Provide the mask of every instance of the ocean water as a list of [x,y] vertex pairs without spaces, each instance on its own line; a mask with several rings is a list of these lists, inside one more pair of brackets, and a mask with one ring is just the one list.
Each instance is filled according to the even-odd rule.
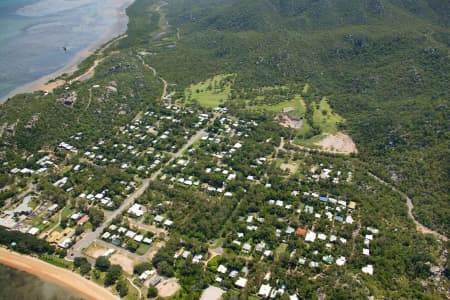
[[[128,20],[124,9],[134,1],[131,0],[0,0],[0,100],[16,88],[58,71],[70,64],[81,51],[92,48],[124,32],[125,32]],[[63,51],[63,47],[68,48],[67,52]]]
[[71,291],[45,281],[39,278],[24,272],[20,271],[1,265],[0,266],[0,300],[76,300],[83,300],[84,298],[75,294]]

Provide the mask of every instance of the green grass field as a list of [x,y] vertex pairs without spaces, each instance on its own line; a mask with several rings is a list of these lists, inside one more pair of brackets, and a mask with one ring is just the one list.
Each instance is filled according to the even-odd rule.
[[196,102],[200,105],[207,108],[213,108],[218,106],[228,99],[231,93],[231,84],[232,83],[228,82],[234,78],[234,74],[228,74],[224,75],[218,75],[203,82],[201,82],[191,86],[185,90],[185,99],[189,102]]
[[127,281],[128,289],[128,293],[125,297],[124,299],[129,300],[139,300],[139,294],[135,287],[132,286],[128,280]]
[[34,209],[40,204],[40,199],[36,197],[32,197],[32,199],[30,203],[29,202],[30,208],[31,206],[33,210]]
[[324,134],[325,133],[318,135],[317,135],[310,138],[302,138],[301,136],[297,136],[293,139],[293,143],[299,145],[307,147],[313,149],[320,149],[320,146],[316,145],[315,143],[319,142],[328,136],[327,135],[326,133]]
[[43,254],[42,254],[39,258],[44,261],[51,264],[56,266],[59,267],[71,270],[72,268],[73,270],[73,262],[68,261],[63,258],[60,258],[53,255]]
[[140,244],[140,245],[136,251],[136,254],[140,255],[144,255],[150,247],[150,245],[142,244]]
[[305,83],[305,85],[302,92],[305,94],[307,94],[309,91],[311,86],[307,83],[306,85]]
[[284,254],[287,250],[288,245],[284,243],[283,243],[279,245],[277,249],[275,249],[275,251],[274,256],[276,261],[280,259],[280,256]]
[[261,105],[249,106],[250,109],[261,110],[265,110],[273,112],[282,112],[284,109],[289,108],[293,108],[295,109],[289,113],[291,113],[296,115],[297,116],[304,116],[306,109],[304,102],[300,96],[295,96],[295,98],[287,101],[272,105],[264,104],[266,105]]
[[337,115],[339,114],[334,113],[325,96],[320,102],[318,109],[316,105],[312,107],[314,112],[313,117],[313,122],[321,128],[323,133],[329,133],[333,134],[338,131],[337,124],[345,121],[341,116]]
[[70,208],[71,207],[65,206],[67,207],[64,207],[61,213],[61,217],[62,219],[70,217],[71,215],[75,213],[75,210]]

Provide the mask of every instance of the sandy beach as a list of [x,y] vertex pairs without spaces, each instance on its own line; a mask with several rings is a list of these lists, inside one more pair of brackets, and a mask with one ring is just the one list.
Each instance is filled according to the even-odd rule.
[[114,295],[104,288],[84,278],[76,273],[52,265],[35,258],[13,252],[3,248],[0,248],[0,263],[13,268],[32,274],[41,278],[72,290],[89,300],[117,300],[121,298]]
[[79,64],[93,53],[95,49],[101,45],[96,45],[77,54],[69,64],[53,73],[44,76],[34,81],[18,87],[12,91],[7,95],[0,99],[0,103],[3,102],[17,94],[38,91],[40,90],[50,92],[61,84],[61,81],[48,82],[51,80],[65,73],[70,74],[74,73],[77,69]]
[[[73,73],[78,69],[78,65],[86,58],[93,54],[94,54],[95,50],[84,50],[77,55],[73,63],[71,63],[62,69],[56,72],[49,75],[44,76],[39,79],[28,84],[22,86],[16,89],[9,94],[3,99],[0,100],[0,103],[5,100],[17,94],[22,93],[38,91],[42,91],[50,93],[55,89],[65,84],[70,84],[75,81],[79,80],[83,80],[92,76],[97,66],[103,59],[98,59],[94,61],[94,65],[84,73],[71,80],[67,82],[61,79],[56,80],[49,82],[51,80],[65,73],[69,75]],[[127,35],[120,35],[113,39],[108,43],[103,46],[100,51],[107,48],[110,44],[126,36]],[[98,46],[96,49],[100,49]]]
[[106,33],[97,40],[78,52],[74,54],[73,59],[63,67],[54,72],[41,77],[33,81],[20,86],[16,88],[4,96],[0,97],[0,104],[17,94],[38,91],[40,90],[50,92],[57,87],[65,83],[61,81],[47,83],[51,80],[65,73],[70,74],[74,73],[77,69],[79,64],[85,59],[91,55],[103,45],[119,36],[123,35],[126,32],[128,20],[128,16],[126,14],[126,8],[132,4],[135,0],[114,0],[120,2],[120,6],[116,9],[116,14],[117,22],[111,28],[108,33]]

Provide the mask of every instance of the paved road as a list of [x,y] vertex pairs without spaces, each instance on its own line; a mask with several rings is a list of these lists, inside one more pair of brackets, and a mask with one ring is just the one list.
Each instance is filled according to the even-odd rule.
[[88,247],[93,241],[97,239],[109,223],[116,217],[126,210],[136,199],[142,195],[147,188],[150,182],[149,178],[143,180],[141,186],[128,196],[118,209],[109,214],[105,216],[105,221],[94,231],[86,233],[81,239],[77,241],[75,245],[69,250],[67,255],[67,259],[73,259],[73,257],[81,256],[83,249]]
[[[82,256],[82,250],[88,247],[93,241],[97,240],[100,235],[106,227],[113,219],[121,214],[135,202],[145,191],[148,187],[151,181],[155,180],[161,173],[165,166],[170,165],[173,161],[182,156],[187,149],[207,134],[205,129],[201,129],[189,139],[187,143],[169,159],[164,166],[157,171],[149,178],[143,179],[140,187],[127,197],[118,209],[110,213],[105,214],[105,221],[94,231],[85,233],[83,237],[76,242],[68,252],[66,258],[71,261],[75,257]],[[220,115],[215,115],[211,122],[213,122]]]
[[401,195],[406,201],[408,209],[408,214],[411,219],[412,219],[416,226],[417,231],[421,232],[425,234],[430,234],[443,241],[448,241],[447,237],[425,226],[418,221],[416,219],[413,213],[414,206],[411,200],[407,195],[390,184],[377,176],[374,174],[370,172],[367,174],[382,184],[387,186],[392,190],[397,193]]
[[[369,177],[370,176],[382,184],[388,186],[390,189],[399,194],[405,199],[408,209],[408,215],[413,221],[416,226],[417,231],[421,232],[425,234],[430,234],[443,241],[448,241],[448,237],[437,232],[427,227],[419,222],[415,217],[413,213],[414,206],[411,199],[407,195],[379,177],[372,173],[368,172]],[[344,153],[339,153],[318,149],[313,149],[302,146],[294,145],[299,149],[309,152],[327,153],[336,154],[342,154]]]
[[[73,245],[71,249],[69,249],[66,258],[67,259],[71,260],[75,257],[82,255],[82,250],[88,247],[91,243],[97,239],[106,227],[113,219],[121,214],[137,200],[145,191],[148,187],[151,181],[155,180],[161,173],[165,166],[170,165],[175,160],[182,156],[183,154],[188,148],[207,134],[205,129],[201,129],[187,141],[185,145],[170,158],[168,162],[150,177],[142,180],[141,186],[125,199],[125,200],[118,209],[110,213],[105,214],[105,221],[94,231],[87,233]],[[161,101],[167,99],[167,83],[161,76],[160,78],[163,83],[163,89],[161,97]],[[100,54],[113,42],[126,37],[126,35],[117,38],[108,44],[99,51]],[[145,63],[143,59],[139,57],[144,65],[151,70],[156,76],[157,71],[152,67]],[[168,5],[164,0],[161,5],[157,9],[158,13],[162,6]],[[210,123],[212,123],[221,114],[215,114]],[[93,67],[95,71],[95,63]]]

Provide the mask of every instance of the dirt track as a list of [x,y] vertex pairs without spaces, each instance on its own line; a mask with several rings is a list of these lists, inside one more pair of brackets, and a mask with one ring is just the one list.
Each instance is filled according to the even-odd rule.
[[408,209],[408,214],[411,219],[412,219],[416,226],[416,230],[424,234],[430,234],[434,236],[438,239],[444,241],[448,241],[447,237],[425,226],[418,221],[416,219],[413,213],[414,206],[411,199],[404,193],[382,179],[372,173],[368,172],[369,177],[370,176],[382,184],[388,186],[392,190],[397,193],[401,195],[406,201]]

